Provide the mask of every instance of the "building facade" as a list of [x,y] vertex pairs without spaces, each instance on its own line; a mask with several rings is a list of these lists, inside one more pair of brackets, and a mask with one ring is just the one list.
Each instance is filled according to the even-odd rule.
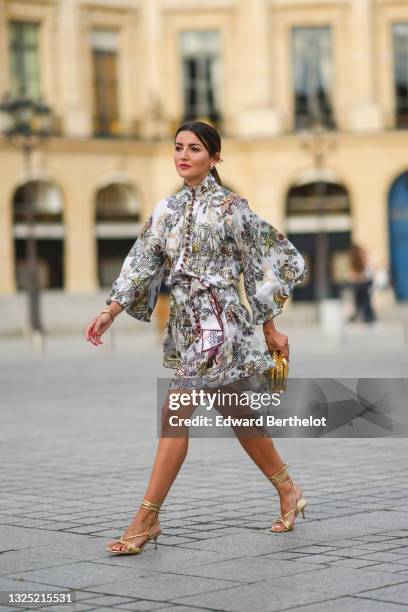
[[[408,299],[408,27],[408,2],[395,0],[155,0],[0,0],[0,95],[40,97],[54,109],[54,136],[34,153],[29,178],[24,169],[21,153],[0,138],[0,294],[13,295],[25,286],[25,202],[34,202],[42,287],[72,293],[90,293],[110,285],[135,238],[157,200],[181,187],[172,158],[174,132],[183,119],[207,119],[219,128],[223,139],[222,163],[218,169],[225,185],[248,199],[252,208],[290,237],[308,261],[312,274],[295,290],[295,300],[314,300],[317,237],[325,231],[329,248],[328,270],[331,295],[335,296],[345,277],[348,245],[353,241],[365,247],[378,265],[391,270],[396,300]],[[319,137],[312,129],[316,121],[324,128]]]

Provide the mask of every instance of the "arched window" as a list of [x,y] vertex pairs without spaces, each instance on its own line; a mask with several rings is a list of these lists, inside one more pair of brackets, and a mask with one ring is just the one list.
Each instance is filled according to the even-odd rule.
[[305,258],[309,267],[310,272],[305,282],[295,289],[295,299],[304,300],[314,300],[316,295],[317,271],[317,259],[319,255],[319,234],[324,232],[327,243],[327,251],[326,272],[328,280],[328,297],[338,297],[340,288],[347,278],[348,266],[348,250],[351,240],[351,227],[350,202],[347,190],[344,186],[322,175],[311,180],[305,177],[289,189],[286,206],[287,220],[286,232],[288,237],[296,246]]
[[55,183],[43,180],[35,180],[26,183],[18,187],[13,196],[13,221],[15,245],[16,271],[16,283],[17,289],[25,289],[27,285],[26,240],[28,233],[28,207],[32,207],[34,215],[35,232],[39,275],[39,283],[41,288],[63,288],[64,282],[63,264],[64,260],[63,252],[64,248],[63,210],[64,206],[61,190]]
[[118,274],[124,259],[137,237],[141,228],[140,219],[140,203],[135,188],[131,185],[124,183],[111,183],[98,190],[96,195],[95,216],[97,245],[98,272],[100,287],[109,287]]

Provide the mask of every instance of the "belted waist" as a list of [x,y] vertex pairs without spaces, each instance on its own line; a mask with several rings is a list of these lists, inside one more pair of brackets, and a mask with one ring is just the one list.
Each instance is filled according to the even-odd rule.
[[192,307],[196,330],[202,336],[202,352],[210,350],[218,353],[218,347],[224,343],[224,329],[221,316],[222,310],[221,306],[218,301],[216,293],[213,286],[207,281],[198,277],[193,277],[187,276],[177,280],[177,284],[187,287],[189,291],[189,297]]

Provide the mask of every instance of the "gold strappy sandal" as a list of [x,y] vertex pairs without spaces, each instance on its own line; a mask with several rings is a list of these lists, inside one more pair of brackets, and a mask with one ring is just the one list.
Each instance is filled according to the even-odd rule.
[[[115,544],[123,544],[127,547],[126,550],[111,550],[110,548],[106,548],[107,551],[113,554],[137,554],[141,553],[146,543],[151,540],[154,540],[155,548],[157,550],[157,541],[158,537],[161,533],[160,525],[157,525],[157,519],[148,531],[140,533],[127,537],[121,537],[112,543],[111,546]],[[159,512],[165,512],[159,504],[155,504],[145,499],[144,498],[140,506],[141,507],[155,511],[158,515]],[[125,541],[138,537],[144,535],[149,536],[139,546],[135,546]]]
[[[274,524],[282,523],[284,525],[284,529],[280,530],[275,530],[271,528],[270,532],[277,533],[293,530],[295,521],[286,520],[290,514],[294,513],[295,519],[299,512],[302,512],[303,519],[305,518],[304,509],[310,503],[306,499],[302,497],[299,501],[298,499],[296,506],[288,512],[283,516],[281,515],[275,520]],[[290,465],[284,464],[280,471],[272,475],[267,477],[274,485],[276,488],[280,483],[287,482],[291,482],[286,469]],[[296,494],[296,487],[292,481],[292,483]]]

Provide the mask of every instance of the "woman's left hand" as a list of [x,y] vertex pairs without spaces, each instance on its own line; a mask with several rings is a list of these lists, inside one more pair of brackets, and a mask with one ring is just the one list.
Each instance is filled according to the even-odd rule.
[[273,326],[268,326],[266,323],[263,328],[264,330],[265,340],[269,351],[271,352],[275,350],[281,351],[284,357],[289,361],[289,351],[288,336],[280,332]]

